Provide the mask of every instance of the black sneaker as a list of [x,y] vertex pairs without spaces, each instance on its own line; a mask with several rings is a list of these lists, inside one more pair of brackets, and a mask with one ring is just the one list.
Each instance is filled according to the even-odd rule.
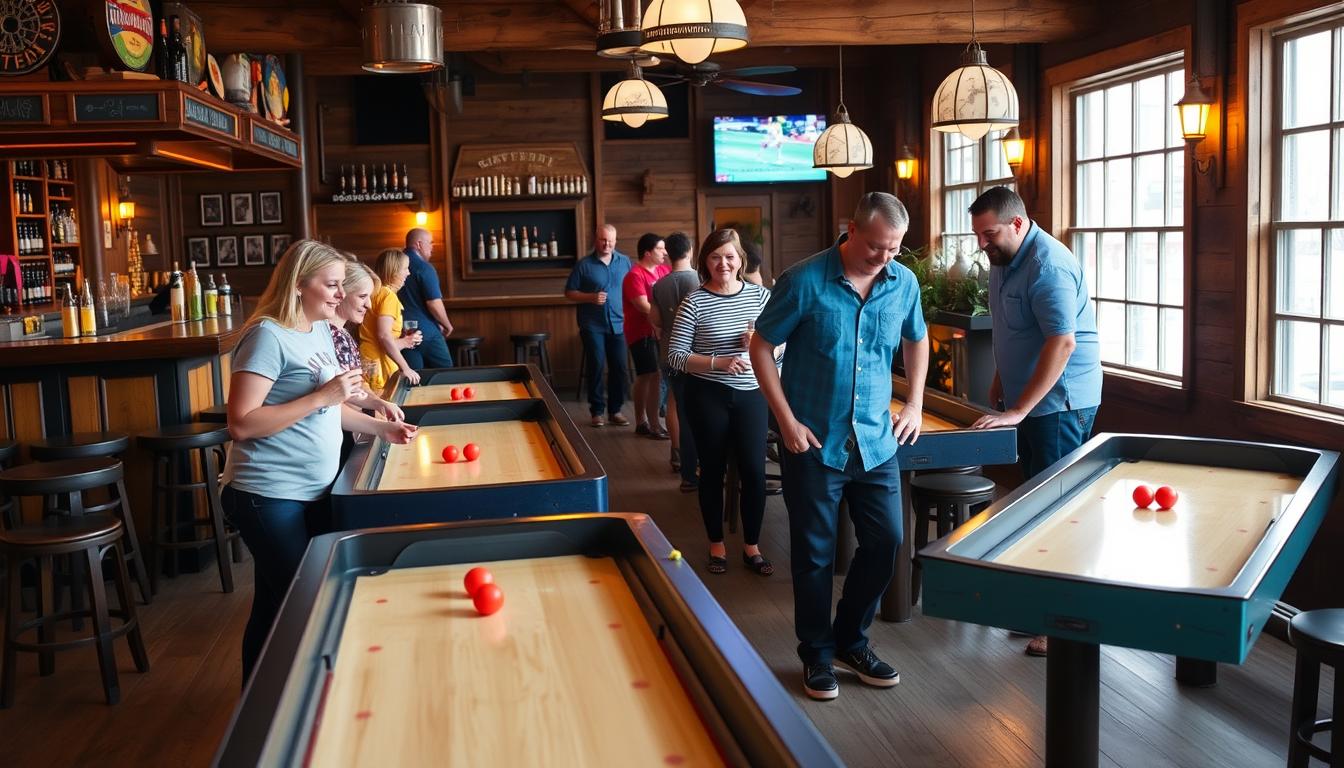
[[839,685],[833,667],[829,664],[804,664],[804,688],[807,695],[811,698],[817,700],[831,700],[837,698]]
[[836,657],[835,662],[839,666],[855,673],[863,683],[871,686],[884,688],[897,685],[900,681],[899,672],[890,665],[880,660],[870,649],[866,647],[857,651],[841,654]]

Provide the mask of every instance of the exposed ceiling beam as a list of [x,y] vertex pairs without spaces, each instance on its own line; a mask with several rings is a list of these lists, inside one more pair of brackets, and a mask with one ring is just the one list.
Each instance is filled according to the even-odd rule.
[[594,31],[598,28],[600,21],[600,16],[598,6],[598,0],[562,0],[565,6],[567,7],[581,19],[585,21]]

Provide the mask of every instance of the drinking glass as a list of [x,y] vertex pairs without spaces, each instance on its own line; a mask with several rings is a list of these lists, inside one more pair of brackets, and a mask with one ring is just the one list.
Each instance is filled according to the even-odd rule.
[[380,363],[376,360],[365,358],[361,358],[361,370],[366,383],[371,383],[379,369]]
[[[419,324],[417,320],[403,320],[403,336],[413,336],[418,332]],[[418,341],[416,345],[418,347]]]

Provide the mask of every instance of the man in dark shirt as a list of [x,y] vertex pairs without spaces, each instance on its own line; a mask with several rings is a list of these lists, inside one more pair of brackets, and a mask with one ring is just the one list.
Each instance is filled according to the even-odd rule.
[[409,257],[409,276],[397,294],[403,305],[403,319],[417,321],[423,338],[420,345],[402,350],[402,355],[413,369],[452,367],[453,363],[445,338],[452,333],[453,327],[447,316],[443,303],[437,272],[428,261],[432,253],[432,237],[426,229],[414,228],[407,233],[405,249]]
[[[629,258],[615,249],[617,234],[615,227],[604,223],[596,231],[593,252],[575,265],[566,283],[565,297],[577,303],[576,315],[584,351],[584,373],[588,382],[590,411],[594,428],[604,426],[608,421],[602,417],[605,410],[611,423],[620,426],[629,425],[629,420],[619,412],[625,401],[627,364],[623,317],[622,284],[632,265]],[[605,396],[601,376],[604,365],[608,368]]]

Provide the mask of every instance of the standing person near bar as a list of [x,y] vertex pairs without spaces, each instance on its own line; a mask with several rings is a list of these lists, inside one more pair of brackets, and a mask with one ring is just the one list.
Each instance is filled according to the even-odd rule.
[[358,370],[340,370],[329,327],[344,296],[345,260],[339,252],[317,241],[299,240],[281,258],[233,354],[227,425],[233,441],[223,473],[222,503],[226,514],[236,524],[254,559],[255,591],[242,649],[244,685],[248,679],[311,536],[304,516],[325,520],[329,489],[338,469],[341,429],[374,434],[391,443],[409,443],[415,426],[373,418],[356,410],[365,395]]
[[453,367],[453,361],[445,340],[454,330],[445,310],[437,272],[428,261],[432,254],[433,241],[429,232],[422,228],[414,228],[407,233],[405,251],[409,260],[409,275],[397,291],[402,305],[405,319],[417,322],[423,339],[418,346],[403,350],[403,356],[413,370]]
[[[1096,320],[1083,271],[1073,253],[1028,218],[1024,203],[1017,193],[1001,185],[985,191],[970,207],[973,229],[991,265],[989,288],[996,372],[990,390],[990,403],[1005,410],[976,420],[974,428],[1016,426],[1019,456],[1025,476],[1030,479],[1088,440],[1101,399],[1102,379]],[[1048,639],[1041,635],[1028,642],[1026,654],[1045,657]]]
[[[700,248],[698,270],[702,285],[685,298],[676,314],[668,343],[668,362],[672,368],[689,376],[684,384],[685,410],[700,460],[699,503],[709,542],[708,572],[718,574],[726,572],[728,564],[723,531],[724,484],[728,460],[734,460],[738,470],[743,538],[743,563],[762,577],[773,573],[773,565],[760,553],[759,544],[765,505],[765,447],[767,409],[747,354],[755,321],[771,295],[767,289],[742,280],[742,254],[736,231],[722,228],[709,235]],[[762,363],[774,368],[773,356]]]
[[[910,222],[904,205],[891,194],[873,192],[862,196],[846,231],[832,247],[791,267],[776,281],[772,298],[757,322],[751,353],[755,374],[779,426],[784,498],[789,516],[796,633],[806,695],[817,700],[835,699],[839,689],[833,663],[851,670],[867,685],[886,688],[899,683],[899,672],[874,654],[865,635],[892,574],[903,534],[897,447],[919,437],[928,348],[917,280],[909,270],[894,261]],[[831,605],[840,499],[847,500],[858,544],[832,621]],[[900,414],[890,414],[892,363],[899,343],[911,388]],[[773,364],[774,347],[787,343],[781,374]]]
[[681,475],[681,491],[686,494],[698,489],[698,457],[685,409],[685,374],[670,367],[668,360],[668,341],[677,310],[686,296],[700,287],[700,277],[692,261],[693,245],[689,237],[681,232],[674,232],[666,238],[665,245],[670,262],[670,272],[654,284],[652,291],[654,310],[649,319],[659,330],[659,361],[669,389],[667,424],[672,444],[670,458],[671,467]]
[[[629,258],[616,250],[617,231],[613,225],[604,224],[597,227],[593,252],[576,264],[568,277],[564,294],[567,299],[577,303],[576,313],[584,355],[584,372],[589,388],[588,396],[592,427],[603,427],[607,422],[619,426],[628,426],[631,422],[620,412],[625,400],[627,370],[622,293],[623,280],[632,267]],[[605,365],[607,372],[605,395],[601,375]]]
[[657,331],[650,318],[652,313],[651,292],[653,284],[669,273],[670,269],[665,262],[667,253],[664,240],[656,234],[646,233],[638,240],[639,259],[624,279],[622,287],[625,338],[635,369],[635,380],[632,396],[635,412],[636,434],[662,440],[669,439],[669,434],[659,423],[659,406],[661,379],[659,372]]
[[360,352],[364,359],[377,362],[368,383],[374,391],[381,391],[392,374],[400,370],[409,383],[414,385],[419,383],[420,375],[407,359],[406,355],[423,341],[423,332],[419,331],[403,336],[404,310],[397,292],[409,276],[409,256],[403,250],[392,248],[379,253],[375,265],[376,272],[383,284],[373,294],[372,308],[360,325]]

